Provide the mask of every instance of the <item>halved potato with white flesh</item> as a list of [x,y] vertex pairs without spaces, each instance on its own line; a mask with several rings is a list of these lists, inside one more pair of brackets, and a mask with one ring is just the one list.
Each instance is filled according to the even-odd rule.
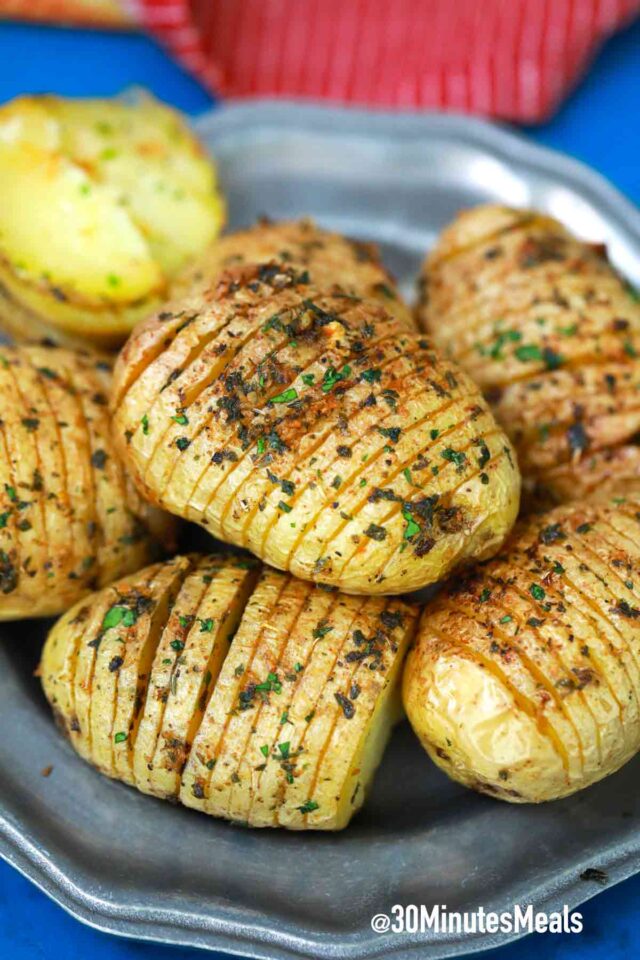
[[[73,101],[52,97],[24,97],[0,107],[0,174],[3,185],[3,202],[0,208],[0,324],[16,339],[33,339],[47,335],[72,345],[85,339],[105,348],[122,342],[137,320],[150,313],[166,297],[170,280],[216,236],[223,218],[223,205],[216,191],[214,168],[178,113],[146,97],[134,102],[89,100]],[[64,222],[64,243],[60,243],[60,222]]]
[[361,805],[391,729],[399,716],[398,673],[417,624],[418,608],[395,600],[356,598],[315,586],[235,556],[189,556],[158,564],[118,582],[78,604],[55,624],[45,644],[40,671],[44,688],[59,721],[78,751],[104,773],[161,798],[179,799],[187,806],[255,826],[287,826],[297,829],[341,829]]
[[482,389],[517,450],[520,467],[534,499],[578,500],[601,478],[605,483],[616,474],[640,478],[638,465],[629,451],[640,431],[640,408],[636,402],[640,383],[640,305],[638,295],[609,264],[604,247],[580,241],[555,220],[533,211],[518,211],[497,206],[484,206],[464,212],[446,229],[424,263],[418,318],[440,349],[466,369]]
[[378,301],[390,313],[411,328],[415,327],[411,313],[404,302],[393,279],[382,264],[378,248],[375,244],[354,240],[319,227],[309,218],[303,220],[274,222],[263,219],[250,228],[233,232],[215,241],[173,284],[172,295],[178,299],[193,292],[195,288],[216,285],[227,269],[250,264],[284,264],[308,276],[310,283],[328,293],[342,293]]
[[640,749],[640,652],[637,623],[640,616],[640,495],[633,487],[614,496],[598,496],[579,504],[567,504],[531,521],[515,533],[500,556],[453,585],[425,610],[414,649],[408,658],[404,679],[404,702],[411,723],[433,760],[455,779],[473,788],[511,802],[537,802],[566,796],[593,783],[618,769]]
[[306,579],[336,586],[350,593],[372,594],[414,590],[440,579],[457,565],[492,555],[501,546],[518,510],[520,479],[508,440],[492,418],[475,385],[463,372],[437,355],[429,343],[371,301],[317,291],[295,268],[248,266],[228,270],[222,283],[162,312],[134,332],[117,362],[113,399],[115,440],[142,495],[173,513],[199,523],[218,538],[247,548],[266,562]]
[[110,369],[95,355],[42,346],[0,347],[0,588],[0,620],[59,614],[89,591],[149,561],[157,550],[157,540],[172,543],[174,520],[143,503],[124,472],[111,438],[107,396],[110,382]]

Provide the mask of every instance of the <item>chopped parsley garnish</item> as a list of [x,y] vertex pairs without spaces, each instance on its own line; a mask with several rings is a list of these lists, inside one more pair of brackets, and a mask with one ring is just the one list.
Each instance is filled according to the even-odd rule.
[[106,613],[103,619],[101,629],[104,631],[115,627],[121,624],[126,627],[133,626],[137,620],[137,615],[136,611],[122,605],[116,604],[111,607]]
[[341,371],[337,371],[334,367],[329,367],[325,372],[322,383],[322,391],[326,393],[332,390],[335,385],[340,381],[345,379],[351,375],[351,367],[348,365],[344,365]]
[[412,539],[415,536],[420,533],[421,529],[419,524],[414,519],[408,509],[402,510],[402,516],[406,523],[405,529],[403,533],[403,539],[408,540]]
[[493,359],[503,359],[502,349],[507,342],[516,342],[520,340],[522,336],[521,332],[514,330],[506,330],[498,333],[493,344],[487,348],[480,344],[479,351],[482,355],[487,355]]
[[114,738],[114,742],[118,744],[123,742],[127,740],[128,736],[126,732],[116,732]]
[[319,808],[319,804],[315,801],[310,799],[300,806],[297,807],[298,811],[304,814],[311,813]]
[[175,415],[173,415],[171,419],[180,425],[188,425],[189,421],[186,415],[182,412]]
[[458,452],[449,447],[441,452],[441,457],[447,461],[455,464],[457,472],[461,472],[464,468],[467,458],[465,452]]
[[531,595],[536,601],[541,602],[546,597],[545,590],[539,585],[534,583],[530,585],[529,591]]
[[147,413],[141,419],[142,431],[144,435],[148,435],[149,431],[149,419]]
[[295,388],[291,387],[280,394],[272,398],[268,403],[272,404],[290,403],[298,399],[298,393]]

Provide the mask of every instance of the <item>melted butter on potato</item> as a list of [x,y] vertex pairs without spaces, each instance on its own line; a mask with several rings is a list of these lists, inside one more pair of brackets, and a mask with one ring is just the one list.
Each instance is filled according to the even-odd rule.
[[136,321],[150,312],[166,295],[170,281],[209,244],[220,228],[224,208],[217,191],[213,167],[177,113],[147,97],[132,103],[93,100],[69,101],[53,97],[24,97],[0,108],[0,172],[2,183],[0,210],[0,280],[5,290],[0,303],[0,323],[15,337],[23,339],[49,333],[69,343],[76,337],[108,346],[121,342]]
[[404,655],[417,626],[418,608],[394,599],[354,598],[298,580],[242,557],[193,555],[150,566],[77,603],[51,630],[44,648],[40,670],[43,686],[58,722],[78,753],[107,775],[124,781],[144,792],[252,826],[335,830],[343,828],[362,804],[394,723],[401,717],[399,682]]
[[482,206],[462,213],[444,232],[424,263],[418,316],[421,326],[430,332],[439,348],[462,365],[482,389],[515,446],[526,488],[538,500],[559,502],[583,497],[589,490],[623,476],[640,476],[628,450],[640,428],[637,396],[640,385],[640,308],[637,295],[609,264],[603,247],[580,241],[554,219],[538,213],[495,206]]
[[494,554],[513,524],[518,507],[520,478],[509,442],[492,417],[476,386],[459,368],[437,355],[428,339],[415,333],[378,303],[335,288],[327,293],[313,286],[307,269],[273,263],[230,267],[218,282],[175,301],[134,332],[118,360],[112,400],[115,440],[143,496],[174,513],[201,524],[216,537],[246,548],[277,568],[357,594],[408,592],[439,580],[457,565]]
[[640,619],[640,502],[637,491],[621,488],[617,496],[559,507],[516,531],[499,557],[454,583],[424,611],[415,647],[409,655],[404,676],[404,702],[411,724],[434,761],[456,780],[479,791],[513,802],[537,802],[565,796],[585,787],[618,769],[640,749],[640,652],[638,626]]

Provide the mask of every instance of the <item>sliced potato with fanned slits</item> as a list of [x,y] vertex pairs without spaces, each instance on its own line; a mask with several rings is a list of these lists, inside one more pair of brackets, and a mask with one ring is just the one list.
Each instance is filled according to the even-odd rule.
[[408,658],[404,678],[404,703],[411,723],[433,760],[453,778],[476,790],[511,802],[538,802],[566,796],[592,784],[618,769],[640,749],[640,648],[637,635],[640,616],[640,500],[633,486],[612,496],[600,494],[579,504],[566,504],[532,520],[515,533],[498,558],[457,580],[424,611],[415,645]]
[[173,519],[142,502],[126,475],[112,441],[107,401],[110,379],[110,368],[96,355],[47,346],[0,347],[0,449],[2,453],[0,475],[0,620],[59,614],[85,594],[154,558],[162,543],[171,546],[175,525]]
[[482,389],[516,449],[526,491],[533,504],[578,500],[593,489],[614,485],[621,479],[639,480],[640,472],[633,450],[640,428],[640,409],[637,400],[640,383],[640,308],[638,294],[609,263],[604,245],[584,243],[553,218],[537,212],[489,205],[462,212],[445,230],[423,264],[418,320],[442,351],[466,369]]
[[372,300],[317,289],[297,267],[271,264],[230,267],[220,283],[174,303],[137,329],[118,358],[112,402],[115,440],[141,494],[155,504],[202,525],[215,537],[245,548],[279,569],[356,594],[409,592],[441,579],[457,566],[497,552],[518,510],[520,478],[509,441],[492,417],[476,386],[460,369],[437,354],[429,340],[417,334]]
[[84,600],[56,623],[45,644],[40,671],[44,688],[60,725],[80,754],[106,774],[160,797],[180,800],[187,806],[255,826],[286,826],[296,829],[342,829],[362,804],[390,732],[399,715],[399,670],[417,624],[418,609],[401,601],[352,597],[305,582],[239,557],[193,555],[146,568]]

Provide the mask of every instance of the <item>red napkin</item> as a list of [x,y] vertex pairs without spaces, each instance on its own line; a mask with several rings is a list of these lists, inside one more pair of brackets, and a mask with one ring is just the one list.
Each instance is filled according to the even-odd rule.
[[640,0],[0,0],[0,15],[111,22],[115,19],[138,22],[161,39],[179,60],[222,97],[268,96],[318,99],[395,108],[436,108],[477,113],[518,121],[538,121],[550,115],[574,85],[604,39],[640,11]]
[[227,97],[266,96],[308,98],[389,107],[450,109],[530,122],[548,117],[577,81],[603,40],[640,10],[640,0],[189,0],[132,0],[136,17],[166,43],[179,59],[217,93]]

